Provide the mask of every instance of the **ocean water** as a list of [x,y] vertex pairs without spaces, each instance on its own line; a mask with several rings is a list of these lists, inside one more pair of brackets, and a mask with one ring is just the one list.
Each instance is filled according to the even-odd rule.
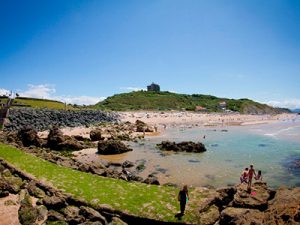
[[[278,187],[284,185],[291,187],[300,186],[300,168],[295,167],[295,160],[300,160],[300,119],[298,116],[297,120],[291,121],[284,121],[272,124],[245,126],[218,127],[202,128],[198,127],[192,128],[179,127],[169,128],[160,136],[152,137],[147,137],[144,141],[137,143],[129,143],[134,150],[131,152],[115,156],[96,156],[98,159],[121,162],[129,160],[139,163],[141,162],[145,163],[146,169],[139,174],[145,178],[149,173],[155,172],[162,184],[170,182],[179,185],[186,184],[194,186],[208,186],[219,187],[229,185],[233,185],[239,183],[239,178],[244,168],[253,164],[256,171],[261,170],[262,172],[263,180],[267,182],[270,187]],[[199,141],[205,144],[207,151],[202,153],[181,153],[163,152],[156,148],[156,144],[166,140],[178,142],[183,141]]]

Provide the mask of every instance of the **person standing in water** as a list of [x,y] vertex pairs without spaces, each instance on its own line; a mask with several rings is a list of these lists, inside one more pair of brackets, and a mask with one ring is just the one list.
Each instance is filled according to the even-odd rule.
[[251,190],[252,181],[253,175],[256,176],[255,169],[254,171],[253,165],[250,165],[250,168],[248,174],[248,190]]
[[187,185],[184,185],[182,189],[181,191],[180,189],[178,196],[178,200],[180,203],[180,208],[181,214],[183,217],[184,213],[186,204],[189,199],[189,197]]

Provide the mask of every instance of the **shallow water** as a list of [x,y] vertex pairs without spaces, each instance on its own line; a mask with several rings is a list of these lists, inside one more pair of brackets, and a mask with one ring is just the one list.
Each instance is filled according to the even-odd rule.
[[[142,142],[130,144],[134,151],[116,156],[99,156],[95,154],[95,149],[89,152],[91,158],[98,158],[120,162],[127,160],[134,161],[138,161],[145,160],[146,169],[139,175],[145,177],[150,173],[156,171],[159,178],[162,183],[172,182],[180,185],[184,183],[196,186],[212,186],[217,187],[239,183],[239,177],[244,167],[254,164],[254,169],[262,171],[263,180],[267,182],[270,187],[277,187],[282,185],[295,186],[300,186],[300,173],[299,169],[293,167],[293,159],[300,159],[300,121],[299,118],[295,121],[285,121],[274,124],[231,127],[201,128],[192,128],[188,129],[181,127],[167,129],[163,135],[155,137],[148,137]],[[207,151],[203,153],[168,153],[159,151],[155,146],[163,140],[178,141],[199,141],[205,144]]]

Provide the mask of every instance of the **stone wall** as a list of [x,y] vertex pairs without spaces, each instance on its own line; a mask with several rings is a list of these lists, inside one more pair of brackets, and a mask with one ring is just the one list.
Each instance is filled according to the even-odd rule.
[[77,110],[79,111],[71,110],[61,110],[45,109],[23,108],[14,108],[10,110],[8,121],[4,125],[4,130],[11,131],[19,130],[24,127],[30,126],[39,131],[46,130],[55,125],[61,127],[68,127],[85,126],[101,122],[113,122],[118,121],[119,115],[113,112],[106,112],[98,110]]

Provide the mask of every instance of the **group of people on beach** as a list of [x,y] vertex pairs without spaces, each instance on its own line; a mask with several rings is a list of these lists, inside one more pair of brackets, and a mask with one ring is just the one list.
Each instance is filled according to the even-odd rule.
[[247,189],[249,189],[251,190],[252,181],[253,177],[255,180],[260,180],[261,182],[262,178],[262,174],[260,169],[256,175],[256,173],[254,168],[253,165],[250,165],[250,169],[247,167],[245,168],[240,177],[240,179],[241,183],[245,183],[248,184]]

